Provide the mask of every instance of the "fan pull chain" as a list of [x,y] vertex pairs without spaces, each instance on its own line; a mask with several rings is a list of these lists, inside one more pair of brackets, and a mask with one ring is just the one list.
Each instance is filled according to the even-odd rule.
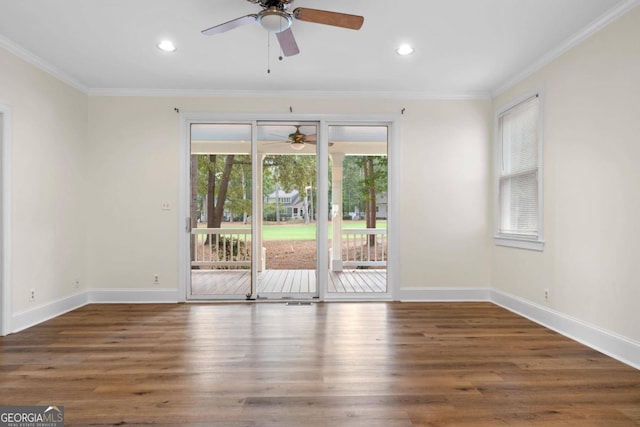
[[271,73],[270,64],[270,34],[271,33],[267,32],[267,63],[268,67],[267,70],[267,74],[270,74]]
[[[283,60],[283,50],[281,45],[279,42],[279,48],[280,54],[278,59],[281,61]],[[280,20],[280,31],[281,33],[284,29],[283,26],[283,22],[284,21]]]

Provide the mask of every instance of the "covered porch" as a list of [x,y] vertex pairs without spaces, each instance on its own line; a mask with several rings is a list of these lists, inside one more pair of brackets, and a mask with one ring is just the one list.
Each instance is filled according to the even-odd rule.
[[[192,230],[193,256],[191,274],[191,297],[198,298],[251,295],[253,290],[251,286],[251,228],[221,228],[217,229],[199,228]],[[330,253],[331,267],[340,266],[329,270],[328,293],[387,293],[386,257],[387,240],[386,229],[341,229],[340,247],[331,245]],[[268,259],[266,246],[262,248],[258,264],[257,282],[254,287],[258,294],[283,293],[302,294],[307,293],[318,294],[316,270],[311,268],[273,268]],[[338,248],[339,266],[333,256],[334,248]],[[309,264],[314,265],[316,259],[311,259]],[[311,241],[310,245],[315,246],[315,242]]]

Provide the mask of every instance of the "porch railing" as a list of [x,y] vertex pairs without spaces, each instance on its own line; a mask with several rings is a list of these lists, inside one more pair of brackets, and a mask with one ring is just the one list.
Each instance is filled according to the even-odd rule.
[[387,263],[387,229],[342,229],[342,236],[343,247],[342,256],[342,265],[346,267],[386,267]]
[[235,268],[251,268],[251,229],[245,228],[193,228],[190,234],[194,235],[192,252],[194,256],[191,262],[192,267]]

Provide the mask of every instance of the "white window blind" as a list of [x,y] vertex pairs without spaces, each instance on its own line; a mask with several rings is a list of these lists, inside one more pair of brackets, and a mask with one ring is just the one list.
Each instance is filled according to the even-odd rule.
[[500,170],[498,187],[499,195],[499,208],[498,234],[536,240],[539,236],[539,147],[540,141],[539,128],[539,96],[534,96],[501,114],[498,119],[498,134]]

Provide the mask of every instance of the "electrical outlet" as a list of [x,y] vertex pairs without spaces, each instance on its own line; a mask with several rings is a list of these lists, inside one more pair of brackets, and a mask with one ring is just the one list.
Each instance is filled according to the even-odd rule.
[[165,202],[167,201],[163,202],[162,202],[161,206],[161,210],[165,211],[169,211],[171,210],[171,206],[170,202]]
[[29,296],[29,300],[30,302],[34,302],[36,299],[36,293],[35,289],[31,289],[30,292]]
[[544,290],[544,300],[545,302],[549,302],[550,298],[549,290],[550,289],[546,288]]
[[75,280],[74,285],[73,284],[74,289],[79,289],[80,287],[80,282],[79,280]]
[[154,274],[154,278],[153,283],[156,285],[160,284],[159,274]]

